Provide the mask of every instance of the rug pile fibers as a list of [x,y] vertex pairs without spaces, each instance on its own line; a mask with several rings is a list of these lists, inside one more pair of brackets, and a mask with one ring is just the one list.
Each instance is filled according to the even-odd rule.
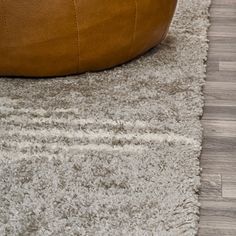
[[199,118],[202,114],[203,100],[202,87],[204,83],[208,44],[207,37],[209,0],[179,0],[177,11],[168,36],[163,43],[140,58],[125,65],[99,73],[89,73],[72,77],[44,79],[0,78],[0,236],[7,236],[124,236],[191,236],[197,233],[199,208],[198,193],[200,181],[199,155],[201,151],[202,129]]

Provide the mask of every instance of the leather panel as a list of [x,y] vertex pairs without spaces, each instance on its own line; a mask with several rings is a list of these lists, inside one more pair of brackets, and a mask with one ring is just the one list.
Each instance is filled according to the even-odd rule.
[[77,32],[76,30],[75,11],[72,1],[64,0],[13,0],[9,1],[1,1],[1,9],[4,9],[5,27],[0,33],[0,75],[7,75],[48,76],[76,73],[77,67],[76,56],[77,58],[76,42]]
[[146,1],[140,0],[136,0],[138,8],[137,21],[137,25],[138,25],[136,33],[135,42],[133,48],[133,56],[137,56],[145,52],[151,48],[155,46],[163,39],[165,35],[164,35],[168,28],[174,12],[176,4],[176,0],[144,0]]
[[[132,37],[134,29],[134,17],[135,15],[134,0],[118,0],[114,1],[108,0],[79,0],[79,22],[80,28],[79,27],[80,42],[80,72],[97,70],[101,68],[108,68],[125,61],[127,58],[132,42]],[[97,7],[90,7],[95,6]]]

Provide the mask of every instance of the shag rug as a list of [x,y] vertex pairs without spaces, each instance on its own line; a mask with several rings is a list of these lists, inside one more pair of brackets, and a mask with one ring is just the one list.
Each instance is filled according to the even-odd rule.
[[201,151],[202,129],[199,118],[202,114],[203,102],[202,87],[204,83],[208,44],[207,37],[209,0],[179,0],[177,11],[168,36],[162,44],[137,60],[111,70],[98,73],[89,73],[73,77],[44,79],[0,78],[0,235],[5,236],[111,236],[188,236],[195,235],[198,227],[199,211],[198,193],[200,182],[199,156]]

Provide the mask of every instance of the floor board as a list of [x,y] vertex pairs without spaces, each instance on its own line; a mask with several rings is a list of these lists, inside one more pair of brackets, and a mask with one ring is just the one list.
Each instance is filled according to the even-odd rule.
[[204,89],[205,99],[205,107],[202,122],[204,129],[204,134],[203,149],[201,157],[201,162],[202,174],[201,178],[202,184],[200,196],[201,207],[200,218],[199,236],[236,236],[236,0],[212,0],[211,14],[210,18],[211,24],[208,35],[210,43],[208,55],[208,63],[206,84]]

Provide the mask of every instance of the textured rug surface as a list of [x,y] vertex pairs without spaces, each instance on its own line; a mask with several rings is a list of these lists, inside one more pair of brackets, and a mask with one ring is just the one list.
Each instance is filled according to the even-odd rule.
[[5,236],[47,236],[51,235],[112,236],[190,236],[196,234],[198,226],[198,215],[199,211],[198,192],[200,180],[199,156],[201,151],[202,129],[199,119],[202,113],[203,101],[202,91],[205,75],[205,64],[208,46],[207,37],[209,0],[179,0],[177,11],[168,36],[163,43],[142,57],[128,64],[103,72],[64,78],[40,79],[0,78],[0,235]]

